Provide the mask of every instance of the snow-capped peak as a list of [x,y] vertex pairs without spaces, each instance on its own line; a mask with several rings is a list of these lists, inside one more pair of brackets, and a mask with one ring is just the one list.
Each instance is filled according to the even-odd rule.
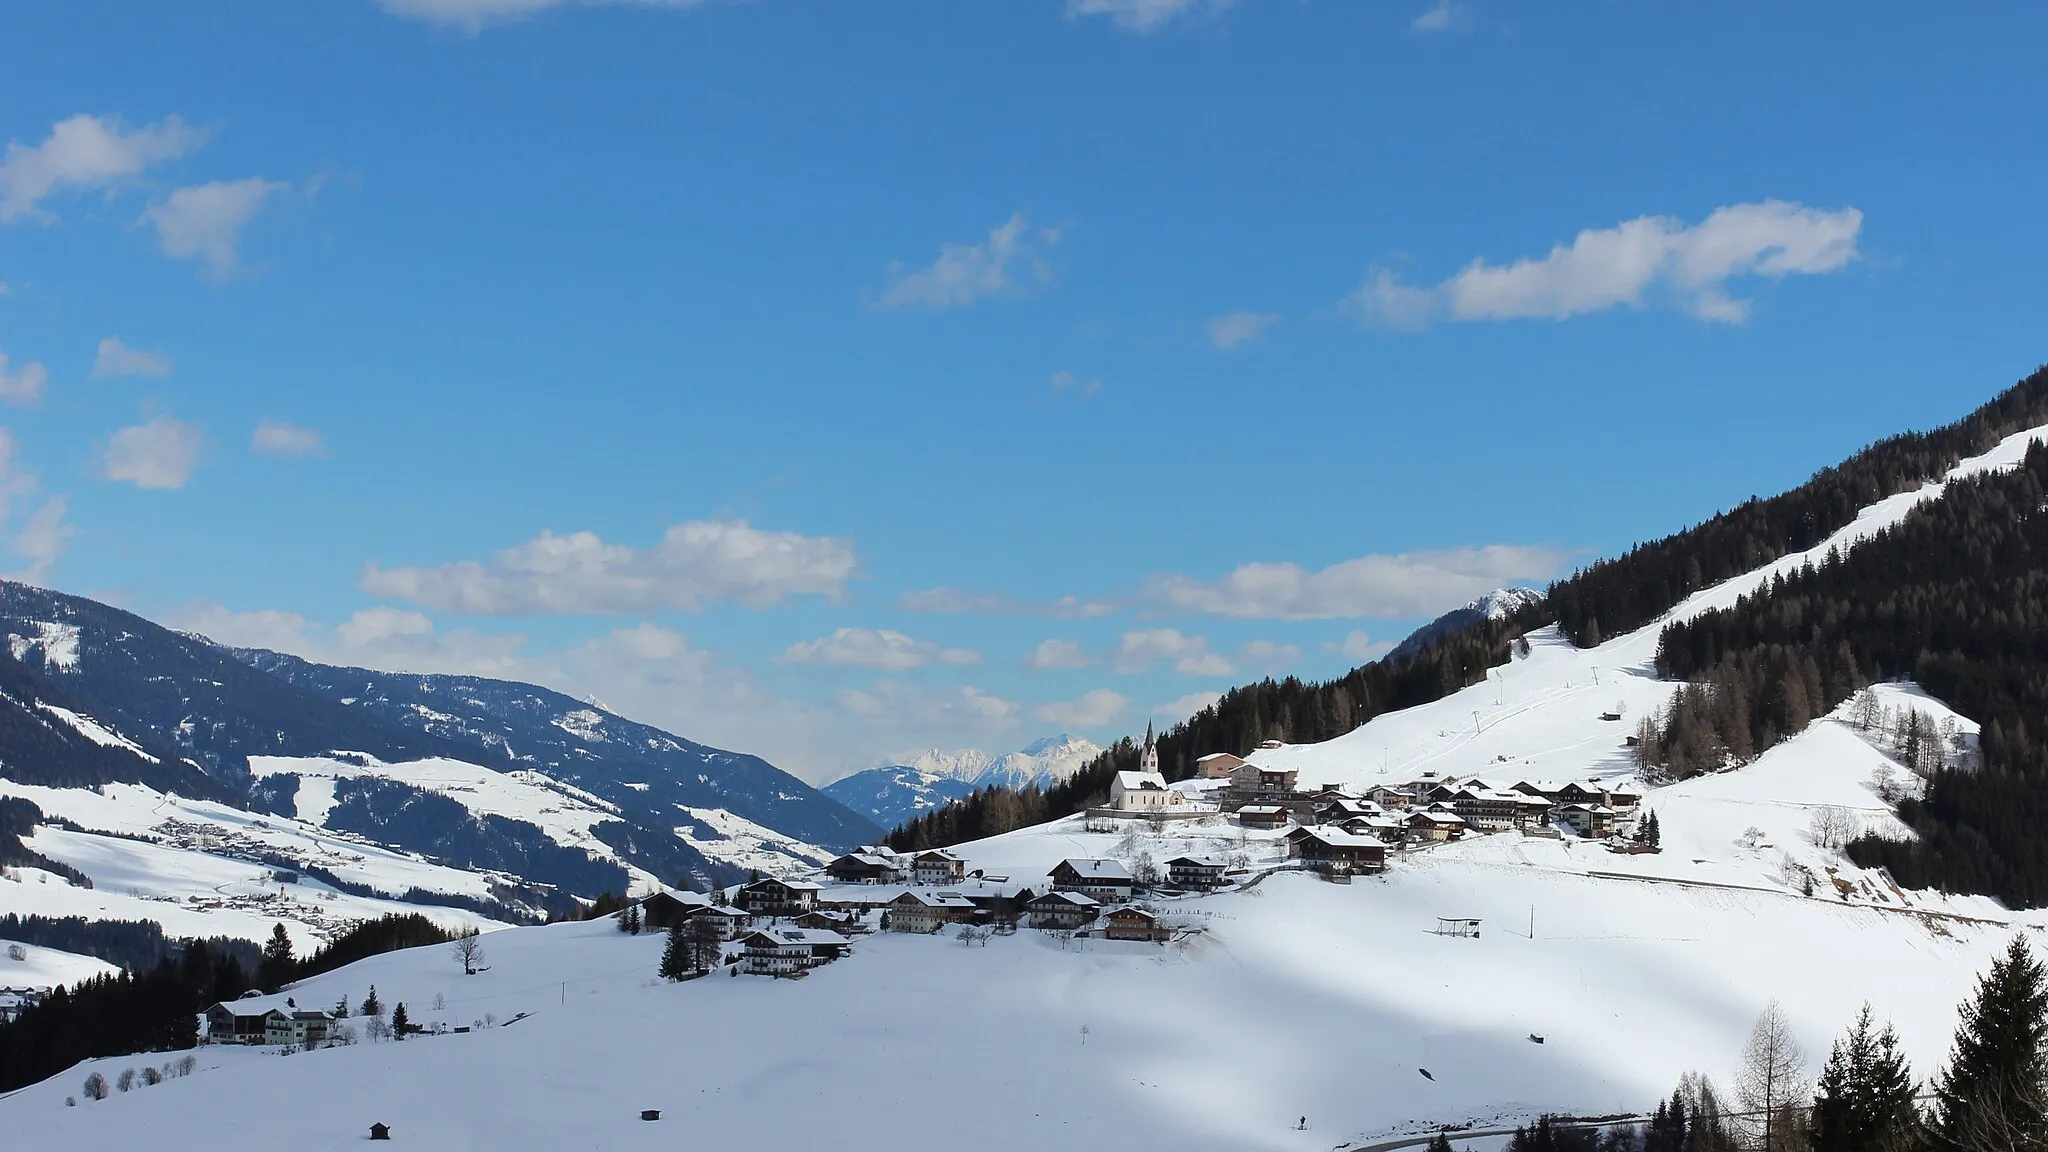
[[1487,593],[1466,605],[1467,610],[1478,613],[1487,619],[1503,619],[1525,608],[1540,603],[1545,595],[1539,590],[1528,588],[1503,588]]

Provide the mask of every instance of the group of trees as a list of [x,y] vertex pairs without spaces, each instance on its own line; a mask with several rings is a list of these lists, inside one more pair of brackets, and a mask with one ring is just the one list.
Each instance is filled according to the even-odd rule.
[[[158,922],[139,920],[89,920],[83,917],[48,917],[8,913],[0,916],[0,938],[95,957],[130,971],[144,971],[183,952],[188,942],[165,936]],[[257,945],[245,939],[218,936],[205,939],[206,944],[217,952],[233,955],[245,968],[254,968],[261,956]]]
[[717,966],[723,959],[723,945],[714,926],[703,917],[674,920],[668,927],[665,948],[659,964],[658,976],[669,981],[678,981],[692,975],[705,973]]
[[155,963],[56,989],[9,1024],[0,1024],[0,1093],[41,1080],[83,1059],[190,1047],[198,1043],[198,1013],[211,1003],[233,1000],[255,987],[270,991],[386,951],[449,941],[452,935],[418,913],[365,921],[306,958],[297,956],[282,924],[276,926],[252,971],[242,959],[251,947],[245,941],[226,949],[204,940],[177,941]]
[[1935,431],[1899,435],[1877,442],[1839,465],[1821,471],[1798,488],[1768,499],[1751,499],[1736,508],[1659,541],[1639,545],[1620,557],[1597,562],[1549,588],[1549,605],[1564,633],[1582,647],[1647,625],[1694,592],[1790,554],[1811,550],[1854,519],[1861,508],[1939,477],[1961,459],[1984,452],[2012,433],[2048,423],[2048,370],[2042,368],[1963,419]]
[[[1507,1146],[1509,1152],[2041,1152],[2048,1147],[2048,970],[2016,936],[1960,1008],[1957,1031],[1947,1062],[1922,1094],[1891,1026],[1879,1022],[1867,1004],[1833,1046],[1816,1080],[1807,1080],[1807,1061],[1782,1010],[1773,1002],[1760,1017],[1742,1054],[1732,1098],[1725,1098],[1706,1076],[1689,1072],[1643,1125],[1590,1122],[1547,1116],[1517,1129]],[[1451,1134],[1440,1133],[1429,1143],[1429,1152],[1452,1152]]]

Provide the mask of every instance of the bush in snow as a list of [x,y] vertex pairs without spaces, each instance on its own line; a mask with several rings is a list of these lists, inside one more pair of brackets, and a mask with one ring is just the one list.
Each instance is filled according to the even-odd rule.
[[188,1053],[175,1062],[174,1068],[178,1076],[188,1076],[196,1069],[196,1057]]
[[86,1079],[83,1086],[83,1094],[89,1100],[98,1101],[106,1099],[109,1094],[109,1087],[104,1077],[99,1072],[92,1072]]
[[149,1086],[160,1084],[164,1081],[165,1075],[163,1071],[153,1066],[143,1069],[142,1078],[144,1085]]
[[115,1082],[118,1090],[124,1093],[132,1090],[136,1082],[136,1074],[133,1068],[123,1069]]
[[7,950],[7,955],[10,960],[19,962],[26,960],[27,956],[26,950],[21,944],[10,944]]

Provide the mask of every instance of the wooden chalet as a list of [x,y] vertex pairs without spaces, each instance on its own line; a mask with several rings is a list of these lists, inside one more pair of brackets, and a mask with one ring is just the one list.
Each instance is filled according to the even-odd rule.
[[742,939],[741,971],[750,974],[782,977],[803,975],[813,968],[845,955],[850,950],[851,942],[835,932],[800,928],[768,928],[749,932]]
[[1219,752],[1197,758],[1194,763],[1195,775],[1203,779],[1228,779],[1235,770],[1246,763],[1243,759],[1232,754]]
[[1270,828],[1284,827],[1289,821],[1288,809],[1284,806],[1276,804],[1254,804],[1241,807],[1237,810],[1240,825],[1245,827]]
[[1451,810],[1440,808],[1431,808],[1411,812],[1407,818],[1407,827],[1411,837],[1427,840],[1443,841],[1462,837],[1466,829],[1465,821]]
[[1379,871],[1385,868],[1386,845],[1379,837],[1349,832],[1337,827],[1321,826],[1295,829],[1286,836],[1287,854],[1321,871],[1350,873]]
[[962,857],[946,850],[931,850],[918,853],[912,859],[912,875],[915,882],[922,885],[956,884],[965,878],[966,862]]
[[784,880],[771,877],[755,881],[739,888],[733,901],[741,910],[757,916],[796,916],[814,909],[822,887],[814,882]]
[[889,884],[902,882],[906,878],[908,869],[902,857],[893,855],[885,856],[869,852],[855,852],[837,857],[826,865],[825,873],[833,879],[843,883]]
[[1220,887],[1227,883],[1228,866],[1223,860],[1202,856],[1180,856],[1167,861],[1165,865],[1169,882],[1174,887],[1184,889],[1212,889]]
[[1096,920],[1101,910],[1100,902],[1080,892],[1056,890],[1034,898],[1026,906],[1027,923],[1030,927],[1055,930],[1079,928]]
[[1108,859],[1076,858],[1063,861],[1049,873],[1056,891],[1077,891],[1104,902],[1130,899],[1136,883],[1127,868],[1119,861]]
[[912,890],[904,892],[884,906],[888,930],[895,932],[935,933],[948,924],[969,922],[975,919],[978,910],[974,902],[959,894],[951,892],[929,893]]
[[1156,915],[1144,909],[1133,907],[1111,909],[1100,918],[1101,934],[1106,939],[1135,941],[1153,943],[1166,943],[1174,934],[1174,930],[1161,924]]

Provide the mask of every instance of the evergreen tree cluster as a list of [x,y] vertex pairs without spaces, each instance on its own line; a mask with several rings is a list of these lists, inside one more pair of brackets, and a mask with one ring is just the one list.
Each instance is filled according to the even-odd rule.
[[1715,769],[1760,753],[1874,681],[1907,676],[1983,726],[1977,764],[1953,763],[1919,714],[1901,715],[1901,754],[1928,775],[1923,796],[1902,798],[1899,815],[1922,835],[1914,843],[1866,837],[1849,846],[1858,864],[1887,866],[1903,885],[1990,893],[2022,908],[2048,904],[2048,742],[2041,741],[2048,702],[2048,447],[2036,445],[2017,469],[1950,484],[1944,498],[1921,505],[1898,524],[1848,552],[1780,577],[1732,606],[1665,629],[1656,662],[1660,675],[1689,680],[1669,708],[1653,749],[1637,751],[1675,777]]
[[[1267,680],[1235,688],[1213,704],[1157,737],[1162,774],[1170,781],[1189,778],[1199,757],[1217,752],[1246,755],[1264,741],[1316,742],[1334,738],[1381,714],[1431,702],[1483,680],[1487,670],[1510,659],[1516,640],[1548,620],[1539,604],[1502,619],[1480,621],[1459,632],[1433,640],[1409,656],[1367,664],[1331,681]],[[1071,777],[1048,788],[987,786],[908,822],[889,836],[888,844],[901,851],[941,847],[1055,819],[1105,802],[1115,772],[1137,769],[1143,748],[1127,737],[1106,750]]]
[[[0,938],[98,958],[132,972],[148,971],[166,959],[181,955],[190,942],[166,937],[157,921],[89,920],[83,917],[48,917],[8,913],[0,916]],[[246,939],[213,936],[203,942],[216,952],[233,956],[246,968],[253,969],[261,956],[258,947]]]
[[177,958],[167,958],[147,971],[99,976],[68,988],[57,988],[11,1023],[0,1025],[0,1093],[40,1081],[87,1058],[190,1048],[198,1042],[198,1012],[210,1003],[237,998],[251,986],[247,972],[235,958],[195,940]]
[[2048,423],[2048,368],[2040,369],[1960,421],[1929,432],[1898,435],[1872,445],[1841,464],[1818,473],[1802,486],[1770,499],[1755,499],[1665,539],[1639,545],[1620,557],[1597,562],[1549,589],[1549,602],[1563,632],[1582,648],[1647,625],[1692,593],[1795,552],[1809,550],[1852,521],[1861,508],[1939,477],[1961,459],[1987,451],[2007,435]]
[[244,940],[224,948],[210,941],[188,940],[171,945],[153,964],[55,990],[9,1025],[0,1023],[0,1093],[41,1080],[85,1058],[192,1047],[198,1040],[197,1014],[212,1003],[236,999],[254,987],[273,993],[286,984],[331,971],[367,957],[402,948],[445,943],[454,937],[421,914],[406,914],[362,922],[309,957],[297,958],[281,923],[261,950],[254,972],[241,959],[255,948]]

